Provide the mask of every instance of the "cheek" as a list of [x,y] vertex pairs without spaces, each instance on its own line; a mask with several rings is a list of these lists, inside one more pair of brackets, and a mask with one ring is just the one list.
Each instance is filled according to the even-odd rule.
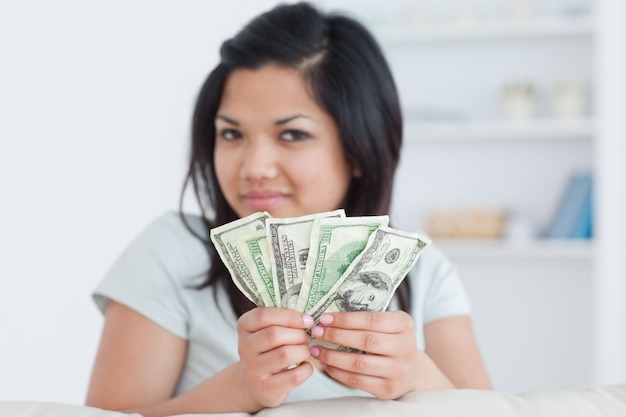
[[232,188],[233,177],[236,173],[236,165],[232,159],[227,152],[223,152],[219,150],[219,147],[216,147],[214,155],[214,164],[216,176],[219,185],[225,194],[227,194],[228,190]]
[[315,185],[316,187],[310,189],[319,196],[320,189],[326,190],[327,195],[342,199],[345,194],[352,177],[347,163],[333,154],[325,153],[322,153],[299,160],[293,159],[288,162],[292,180],[303,185]]

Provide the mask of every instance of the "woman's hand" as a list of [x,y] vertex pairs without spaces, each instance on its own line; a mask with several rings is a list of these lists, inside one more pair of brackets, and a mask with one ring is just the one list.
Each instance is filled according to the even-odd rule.
[[311,347],[311,355],[320,360],[329,376],[346,385],[366,391],[380,399],[396,399],[411,391],[427,388],[452,388],[450,381],[441,373],[427,356],[417,348],[413,320],[408,314],[402,311],[394,312],[356,312],[325,314],[320,317],[320,324],[312,329],[312,335],[319,340],[353,348],[367,352],[367,354],[337,351],[319,346]]
[[239,341],[239,376],[254,409],[277,406],[283,403],[290,391],[308,379],[313,374],[313,367],[307,360],[310,356],[308,345],[310,338],[305,331],[313,324],[313,318],[291,309],[259,307],[249,311],[240,317],[237,326]]

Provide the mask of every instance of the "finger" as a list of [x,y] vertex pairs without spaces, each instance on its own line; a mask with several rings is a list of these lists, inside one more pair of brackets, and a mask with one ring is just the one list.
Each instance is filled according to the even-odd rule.
[[274,368],[274,372],[278,372],[293,368],[295,365],[299,365],[307,361],[310,357],[310,352],[308,346],[304,345],[297,346],[282,346],[264,354],[261,359],[261,363],[266,362]]
[[294,365],[298,366],[310,358],[310,351],[306,345],[301,345],[299,346],[282,346],[260,355],[252,362],[249,362],[253,368],[251,371],[256,374],[271,375],[288,370],[294,367]]
[[313,366],[308,362],[304,361],[292,368],[275,373],[267,379],[267,388],[269,392],[283,392],[292,390],[306,381],[313,373]]
[[386,356],[401,356],[405,357],[411,354],[415,347],[415,341],[413,336],[407,341],[407,333],[381,333],[369,331],[357,330],[347,330],[343,328],[339,328],[319,326],[314,326],[311,331],[312,336],[316,339],[337,345],[346,346],[362,351],[374,354]]
[[404,311],[397,311],[389,312],[353,312],[327,313],[320,315],[319,323],[327,327],[337,327],[346,329],[363,330],[368,330],[383,333],[399,333],[413,327],[413,322],[411,317]]
[[259,353],[267,352],[280,346],[291,345],[308,345],[310,338],[304,329],[295,329],[286,327],[274,326],[270,326],[250,334],[240,343],[240,351],[249,351]]
[[327,366],[325,370],[327,374],[337,381],[345,385],[365,391],[373,395],[379,399],[387,400],[396,399],[400,397],[402,393],[396,392],[396,387],[392,380],[384,378],[351,372],[338,368]]
[[291,390],[305,382],[313,373],[313,368],[310,363],[305,362],[291,369],[276,373],[256,381],[254,390],[256,394],[255,396],[263,407],[275,407],[283,403]]
[[262,328],[274,325],[302,329],[308,329],[313,323],[313,318],[295,310],[282,308],[266,307],[257,307],[243,314],[237,322],[238,330],[248,332],[255,332]]
[[388,357],[376,355],[337,351],[319,346],[315,346],[310,349],[311,355],[316,358],[325,365],[353,373],[379,377],[382,378],[395,378],[396,372],[392,360]]

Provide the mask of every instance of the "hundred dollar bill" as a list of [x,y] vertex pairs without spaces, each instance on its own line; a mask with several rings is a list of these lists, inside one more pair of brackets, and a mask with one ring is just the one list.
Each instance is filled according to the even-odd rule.
[[234,283],[245,296],[258,306],[270,306],[274,305],[273,300],[269,296],[267,291],[264,291],[264,283],[255,280],[250,269],[243,259],[238,244],[242,238],[257,230],[265,230],[265,219],[272,217],[266,212],[258,212],[237,220],[212,229],[210,232],[210,237],[215,246],[218,253],[228,270]]
[[[416,234],[400,231],[387,227],[381,227],[371,235],[366,247],[363,251],[353,262],[323,300],[316,305],[310,313],[317,323],[320,316],[325,312],[368,311],[384,311],[388,306],[397,288],[406,276],[430,241]],[[350,352],[363,353],[362,351],[348,346],[341,346],[320,341],[312,341],[311,345],[319,344],[331,349]]]
[[430,244],[429,240],[417,234],[396,230],[389,227],[379,227],[370,237],[365,248],[357,257],[323,299],[318,302],[308,313],[317,321],[324,312],[375,311],[384,311],[388,306],[397,288],[423,252]]
[[[257,287],[261,292],[265,291],[266,294],[259,294],[262,299],[271,299],[272,304],[266,304],[266,306],[280,306],[276,299],[274,283],[270,261],[269,246],[267,243],[267,236],[265,230],[259,230],[249,235],[242,238],[238,245],[241,257],[245,265],[247,265],[253,277],[254,282],[257,283]],[[258,285],[261,282],[263,286]]]
[[389,216],[363,216],[361,217],[350,217],[339,219],[329,218],[316,220],[312,226],[310,239],[311,243],[304,277],[299,297],[295,309],[306,313],[325,297],[351,263],[365,247],[369,237],[373,231],[388,224]]
[[311,228],[315,219],[326,218],[345,218],[345,213],[343,209],[292,218],[266,218],[266,229],[267,241],[270,247],[269,254],[269,263],[273,271],[274,287],[276,295],[276,305],[285,308],[295,308],[303,278],[309,252]]

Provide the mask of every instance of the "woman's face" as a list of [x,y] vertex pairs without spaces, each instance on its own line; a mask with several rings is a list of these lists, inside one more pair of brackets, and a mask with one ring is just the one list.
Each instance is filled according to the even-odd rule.
[[241,218],[258,211],[268,211],[273,217],[293,217],[336,209],[341,207],[353,174],[342,150],[338,129],[332,117],[316,104],[309,94],[301,76],[296,70],[268,64],[256,70],[240,69],[233,71],[227,80],[215,120],[216,136],[214,160],[218,183],[228,203]]

